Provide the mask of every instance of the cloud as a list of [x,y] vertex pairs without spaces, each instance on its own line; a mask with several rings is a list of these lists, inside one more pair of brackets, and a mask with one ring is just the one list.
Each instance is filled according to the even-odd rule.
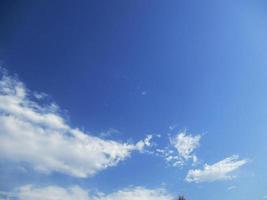
[[153,136],[151,135],[147,135],[145,139],[143,140],[139,140],[141,141],[137,142],[135,146],[137,150],[141,151],[141,152],[146,148],[144,147],[149,147],[153,144],[151,144],[151,140]]
[[180,166],[184,164],[184,163],[180,156],[173,150],[168,147],[167,147],[163,149],[161,149],[159,148],[154,150],[153,154],[160,157],[163,157],[167,163],[174,167]]
[[186,132],[181,132],[176,135],[172,138],[170,138],[170,145],[162,149],[161,148],[157,148],[154,153],[156,155],[164,158],[167,162],[168,163],[175,167],[184,165],[185,161],[187,161],[191,159],[193,162],[193,164],[196,164],[198,160],[197,156],[194,154],[194,150],[198,147],[199,147],[199,142],[201,138],[201,136],[199,135],[193,136],[189,134],[186,134]]
[[118,130],[113,128],[109,128],[108,130],[100,132],[99,135],[101,138],[105,138],[109,137],[113,135],[118,135],[122,133]]
[[30,185],[26,185],[16,189],[16,191],[9,194],[6,194],[6,199],[13,198],[20,200],[71,200],[76,199],[83,200],[89,200],[88,191],[84,190],[78,186],[74,186],[72,187],[66,188],[55,186],[41,187],[37,187]]
[[110,194],[101,196],[96,198],[93,199],[95,200],[169,200],[173,199],[171,195],[167,193],[164,189],[148,189],[141,187],[135,187],[131,188],[127,188]]
[[71,200],[75,199],[84,200],[169,200],[173,199],[171,195],[166,192],[166,190],[161,188],[157,189],[149,189],[142,187],[132,187],[123,189],[109,194],[101,193],[93,193],[87,190],[82,189],[78,186],[76,186],[65,188],[56,186],[38,187],[31,185],[26,185],[16,189],[13,193],[5,193],[6,200],[13,197],[19,200],[37,200],[35,199],[42,200]]
[[230,186],[226,189],[230,191],[232,190],[235,190],[236,188],[236,186],[234,185],[232,186]]
[[153,153],[154,155],[162,157],[166,160],[167,163],[174,167],[178,167],[184,165],[186,161],[191,160],[192,160],[193,164],[196,164],[198,161],[198,159],[194,152],[197,147],[199,147],[199,144],[201,137],[200,135],[193,136],[189,134],[186,134],[186,132],[181,132],[170,138],[170,143],[171,144],[166,147],[162,148],[156,148]]
[[193,152],[199,145],[199,140],[200,142],[201,136],[199,135],[194,136],[190,135],[185,134],[187,133],[182,132],[182,133],[177,134],[175,138],[171,141],[174,146],[178,152],[181,157],[186,160],[187,160],[194,157]]
[[76,177],[88,177],[108,167],[114,166],[131,155],[132,151],[143,151],[145,147],[150,145],[151,136],[134,144],[124,143],[111,140],[105,140],[88,134],[76,128],[72,128],[65,120],[60,113],[58,107],[54,104],[45,104],[34,98],[35,94],[28,90],[22,82],[15,78],[8,75],[1,69],[2,76],[0,80],[0,158],[10,160],[14,162],[21,162],[26,163],[30,166],[39,171],[47,173],[56,172],[64,173]]
[[173,124],[175,125],[171,125],[167,128],[171,131],[173,131],[177,126],[177,124]]
[[241,160],[238,155],[234,155],[229,157],[228,157],[212,165],[205,164],[204,169],[199,169],[189,170],[189,171],[185,179],[188,182],[193,182],[197,183],[204,182],[210,182],[224,180],[229,180],[234,178],[236,177],[230,174],[235,171],[247,163],[247,160]]

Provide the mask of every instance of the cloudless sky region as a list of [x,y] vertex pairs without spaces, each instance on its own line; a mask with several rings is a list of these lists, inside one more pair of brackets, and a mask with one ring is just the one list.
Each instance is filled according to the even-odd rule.
[[102,200],[133,200],[138,199],[171,200],[183,194],[187,200],[267,199],[267,15],[267,2],[262,0],[215,1],[211,0],[193,1],[127,0],[33,1],[9,1],[1,0],[0,5],[0,63],[1,67],[0,94],[0,198],[11,198],[23,200],[42,199],[40,200],[61,199]]

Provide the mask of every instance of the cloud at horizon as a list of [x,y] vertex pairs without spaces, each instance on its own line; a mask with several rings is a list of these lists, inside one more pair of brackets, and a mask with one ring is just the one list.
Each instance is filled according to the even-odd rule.
[[[36,93],[27,88],[23,82],[13,76],[8,75],[5,69],[1,68],[2,75],[0,81],[0,158],[8,160],[17,164],[26,163],[26,166],[44,174],[50,174],[55,172],[78,178],[85,178],[90,177],[107,168],[112,167],[117,165],[131,156],[132,152],[144,153],[149,146],[151,154],[163,157],[169,163],[174,167],[183,166],[187,161],[191,161],[193,165],[197,163],[198,159],[195,152],[200,146],[201,134],[194,135],[183,132],[176,133],[173,137],[169,137],[169,143],[161,149],[158,144],[150,142],[154,136],[148,135],[143,139],[134,143],[123,142],[94,136],[77,128],[71,127],[60,112],[60,107],[53,103],[44,103],[40,101],[47,95],[43,93]],[[90,191],[82,189],[78,186],[68,187],[61,187],[53,185],[45,187],[39,187],[30,184],[19,187],[9,195],[15,195],[20,200],[42,199],[49,200],[54,196],[58,196],[58,199],[76,199],[111,200],[115,199],[120,200],[136,199],[157,200],[171,200],[172,196],[164,189],[148,189],[144,187],[133,187],[125,188],[109,194],[99,193],[95,196],[90,195]],[[239,159],[239,156],[233,155],[218,162],[211,165],[205,164],[203,169],[190,169],[186,176],[185,181],[197,183],[230,180],[236,177],[231,173],[236,171],[242,166],[246,164],[247,160]],[[48,194],[45,198],[42,194]]]
[[35,199],[42,200],[71,200],[75,199],[80,200],[172,200],[173,196],[170,194],[163,188],[150,189],[142,187],[130,187],[119,190],[108,194],[100,192],[95,192],[93,193],[89,190],[84,189],[76,185],[74,186],[66,187],[54,186],[54,185],[43,187],[39,187],[32,185],[25,185],[15,189],[9,193],[3,193],[1,194],[7,198],[15,198],[19,200],[37,200]]

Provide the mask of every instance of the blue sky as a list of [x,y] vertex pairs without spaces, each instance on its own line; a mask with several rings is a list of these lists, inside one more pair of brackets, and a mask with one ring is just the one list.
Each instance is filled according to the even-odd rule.
[[222,200],[227,199],[266,199],[267,131],[267,58],[267,27],[266,2],[261,0],[248,1],[140,1],[115,0],[111,1],[1,1],[0,6],[0,62],[1,66],[0,95],[0,188],[2,196],[11,196],[17,199],[71,199],[115,200],[141,199],[170,200],[182,193],[189,200],[202,198]]

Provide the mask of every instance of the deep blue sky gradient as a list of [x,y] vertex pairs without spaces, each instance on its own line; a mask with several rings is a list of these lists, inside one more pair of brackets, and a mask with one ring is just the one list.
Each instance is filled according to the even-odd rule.
[[[167,135],[170,131],[168,127],[175,124],[177,128],[172,134],[185,128],[190,133],[204,135],[197,153],[203,162],[213,163],[235,153],[251,160],[242,171],[239,178],[231,182],[225,182],[202,184],[187,184],[183,180],[188,168],[168,168],[162,159],[143,155],[136,155],[114,168],[107,169],[92,178],[79,180],[59,175],[48,177],[33,173],[30,179],[34,182],[65,184],[78,183],[85,187],[95,187],[105,191],[110,191],[131,185],[141,185],[155,188],[164,182],[167,188],[174,193],[184,192],[191,199],[205,198],[210,199],[261,199],[266,194],[267,176],[266,170],[267,160],[267,44],[267,3],[261,0],[247,1],[218,1],[210,0],[196,1],[121,0],[109,1],[0,1],[0,56],[1,64],[11,73],[18,74],[21,79],[31,90],[48,93],[51,99],[67,112],[71,124],[84,129],[95,134],[113,128],[121,132],[118,137],[123,140],[130,138],[135,141],[143,138],[147,133]],[[226,187],[237,184],[237,189],[229,192]]]

